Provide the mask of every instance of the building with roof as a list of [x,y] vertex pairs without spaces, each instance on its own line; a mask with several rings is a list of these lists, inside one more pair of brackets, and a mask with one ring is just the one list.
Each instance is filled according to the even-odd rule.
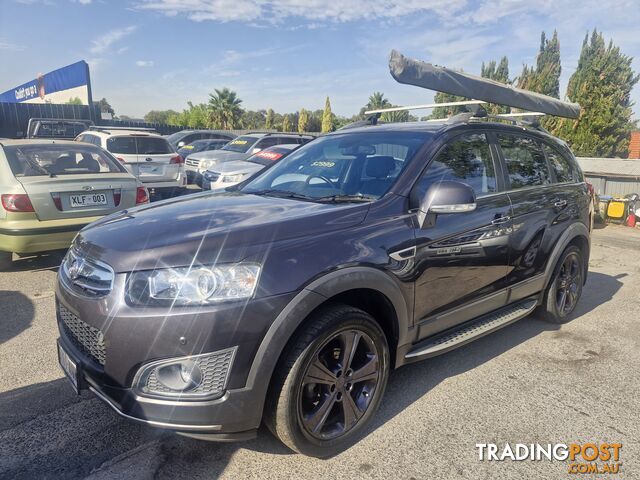
[[600,195],[623,196],[632,193],[636,193],[640,194],[640,159],[602,158],[578,157],[577,160],[586,177],[587,181],[593,185],[596,192]]

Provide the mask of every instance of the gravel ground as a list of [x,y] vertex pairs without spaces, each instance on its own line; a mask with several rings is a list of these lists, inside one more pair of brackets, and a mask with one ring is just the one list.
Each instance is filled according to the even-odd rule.
[[18,260],[13,271],[0,274],[0,478],[8,478],[246,478],[443,478],[496,479],[567,478],[567,462],[531,461],[479,462],[475,443],[541,443],[600,442],[621,443],[622,473],[613,478],[640,478],[640,383],[637,376],[640,371],[640,231],[613,225],[594,232],[590,274],[573,321],[559,327],[528,318],[445,355],[393,372],[383,403],[367,436],[360,443],[330,460],[316,460],[291,453],[264,430],[251,442],[223,444],[196,441],[125,421],[89,393],[75,397],[57,365],[53,284],[60,254]]

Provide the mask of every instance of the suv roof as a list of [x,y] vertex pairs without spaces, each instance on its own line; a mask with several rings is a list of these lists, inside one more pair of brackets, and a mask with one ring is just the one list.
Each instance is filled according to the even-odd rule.
[[147,136],[164,138],[154,130],[117,128],[102,127],[102,128],[95,129],[95,128],[84,131],[80,134],[90,134],[105,138],[117,135],[120,136]]
[[306,138],[315,138],[315,136],[310,134],[297,133],[291,132],[248,132],[239,136],[248,136],[260,138],[268,136],[290,137],[295,138],[301,137]]

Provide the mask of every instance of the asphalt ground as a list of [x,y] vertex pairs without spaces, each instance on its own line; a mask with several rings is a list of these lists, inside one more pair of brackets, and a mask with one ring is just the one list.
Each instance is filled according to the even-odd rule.
[[125,478],[136,479],[159,478],[385,478],[402,479],[445,478],[492,479],[595,478],[591,475],[570,475],[567,461],[479,461],[476,443],[547,444],[579,442],[622,443],[620,473],[612,478],[640,478],[640,230],[612,225],[594,232],[589,278],[573,320],[559,327],[529,317],[452,352],[393,372],[381,408],[365,438],[347,451],[327,461],[295,455],[262,428],[257,439],[243,443],[221,444],[193,440],[124,420],[88,392],[76,397],[57,364],[53,284],[61,253],[16,260],[14,270],[0,274],[0,478]]

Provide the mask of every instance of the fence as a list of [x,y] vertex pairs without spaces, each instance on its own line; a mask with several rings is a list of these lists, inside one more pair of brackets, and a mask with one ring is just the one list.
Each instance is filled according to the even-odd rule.
[[96,125],[107,126],[136,127],[153,128],[159,133],[164,135],[169,134],[185,129],[186,127],[144,122],[124,120],[102,120],[100,110],[98,106],[59,104],[6,103],[0,103],[0,137],[9,138],[25,138],[27,130],[27,126],[30,118],[46,118],[92,120]]

